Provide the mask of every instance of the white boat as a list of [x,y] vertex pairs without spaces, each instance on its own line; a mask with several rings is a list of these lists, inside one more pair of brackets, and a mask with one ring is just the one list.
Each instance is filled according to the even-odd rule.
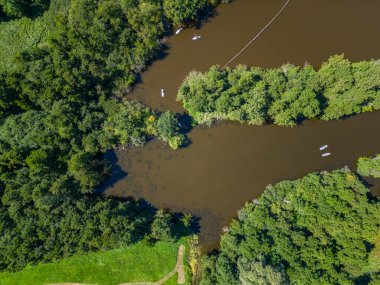
[[324,153],[323,152],[322,157],[326,157],[331,155],[331,153]]
[[192,40],[196,41],[194,40],[198,40],[202,37],[199,35],[194,35],[192,38]]
[[323,150],[327,148],[328,146],[329,145],[324,145],[320,147],[319,150]]
[[161,97],[164,97],[165,95],[165,93],[164,89],[161,89]]
[[177,29],[175,33],[176,34],[178,35],[183,29],[182,27],[181,27]]

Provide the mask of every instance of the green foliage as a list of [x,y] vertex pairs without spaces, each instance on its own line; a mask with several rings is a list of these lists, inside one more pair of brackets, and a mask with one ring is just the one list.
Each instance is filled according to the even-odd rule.
[[54,168],[54,159],[50,150],[40,148],[36,150],[32,150],[28,156],[26,157],[25,161],[31,173],[38,172],[48,173],[50,168]]
[[[264,279],[267,284],[287,284],[286,279],[292,284],[353,284],[367,273],[368,257],[380,227],[380,203],[369,198],[369,192],[354,174],[347,170],[340,170],[329,173],[314,173],[295,181],[284,181],[268,187],[259,199],[246,204],[238,213],[239,218],[231,223],[227,232],[222,236],[220,253],[206,258],[202,284],[233,284],[250,280]],[[273,278],[273,283],[268,283],[268,278]]]
[[362,157],[358,159],[357,166],[357,171],[360,175],[365,176],[371,176],[375,178],[380,178],[380,154],[376,155],[378,156],[372,158]]
[[169,139],[168,143],[171,148],[175,150],[179,148],[185,144],[186,140],[186,139],[185,135],[181,134],[173,136]]
[[335,119],[367,111],[380,109],[380,61],[367,61],[352,63],[340,56],[333,56],[317,71],[309,65],[302,68],[287,64],[281,68],[264,70],[259,68],[250,68],[242,66],[220,70],[215,66],[205,73],[191,72],[180,87],[177,99],[183,102],[185,109],[195,118],[198,123],[210,125],[214,120],[229,120],[258,125],[270,122],[284,126],[292,126],[306,119],[319,118],[327,120]]
[[276,268],[270,265],[266,265],[265,260],[258,260],[250,261],[244,258],[240,258],[237,265],[239,272],[239,279],[242,285],[253,285],[257,284],[268,285],[281,285],[288,284],[283,268]]
[[117,145],[130,146],[141,146],[151,137],[156,134],[156,129],[155,125],[156,117],[150,109],[135,101],[124,100],[122,104],[114,102],[108,102],[105,110],[108,117],[107,118],[104,125],[104,129],[107,133],[112,134],[113,138]]
[[173,148],[173,149],[177,149],[185,143],[185,136],[179,133],[180,129],[179,127],[179,123],[174,113],[167,111],[160,115],[157,121],[157,127],[156,125],[157,133],[158,137],[164,142],[168,142],[169,146]]
[[358,114],[365,110],[378,109],[380,78],[380,66],[379,62],[375,61],[352,63],[340,56],[335,56],[330,58],[327,62],[323,64],[319,72],[324,93],[323,93],[327,101],[327,105],[322,118],[325,119],[337,119],[341,117],[353,114]]
[[178,126],[178,121],[173,113],[169,111],[167,111],[160,116],[157,122],[157,131],[159,136],[163,141],[167,141],[177,133],[179,129]]
[[95,187],[99,185],[102,181],[101,171],[97,168],[104,169],[104,166],[101,161],[96,160],[93,154],[85,152],[79,152],[74,154],[67,163],[68,165],[68,171],[80,184],[82,188],[82,192],[92,192]]
[[192,21],[199,17],[198,13],[203,9],[204,9],[207,4],[207,0],[163,0],[163,6],[165,14],[171,22],[175,25],[180,25],[180,24],[188,21]]
[[371,281],[373,281],[369,284],[378,284],[380,280],[380,230],[374,242],[374,247],[372,251],[370,253],[368,259],[368,265],[365,269],[365,270],[371,277]]
[[162,210],[158,210],[160,211],[157,211],[151,226],[151,237],[155,240],[167,241],[168,242],[173,241],[173,234],[171,230],[172,230],[172,218],[170,214],[166,213]]
[[0,72],[8,72],[17,69],[17,64],[22,64],[17,59],[23,52],[35,47],[44,45],[51,32],[54,28],[54,19],[56,15],[62,13],[68,9],[70,5],[71,0],[51,0],[48,10],[42,15],[34,19],[24,17],[10,21],[0,22],[0,44],[2,47],[0,50]]
[[273,119],[275,124],[282,125],[293,125],[297,122],[307,119],[316,118],[320,112],[320,104],[317,98],[317,95],[319,91],[318,80],[318,76],[315,70],[310,65],[302,68],[289,65],[282,68],[287,80],[285,89],[282,94],[275,94],[272,105],[271,105],[268,113]]
[[36,13],[39,13],[44,10],[48,7],[50,1],[48,0],[0,0],[0,21],[3,12],[6,16],[14,17],[31,16],[32,16]]

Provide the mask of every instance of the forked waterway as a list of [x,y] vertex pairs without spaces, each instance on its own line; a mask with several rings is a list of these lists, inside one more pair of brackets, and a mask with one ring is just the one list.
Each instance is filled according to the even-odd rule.
[[[204,245],[216,243],[223,226],[227,225],[244,203],[259,196],[268,184],[273,184],[284,179],[296,179],[312,171],[333,170],[347,165],[353,169],[358,156],[370,155],[380,151],[380,111],[361,115],[338,121],[309,121],[298,127],[290,128],[271,126],[256,127],[229,123],[222,123],[211,128],[197,127],[189,134],[192,143],[186,148],[175,151],[157,141],[150,142],[145,147],[116,152],[120,170],[108,182],[107,194],[117,196],[143,198],[157,207],[165,207],[198,215],[201,219],[201,238]],[[233,64],[241,63],[265,67],[276,67],[289,62],[299,65],[308,62],[317,67],[332,54],[343,53],[352,61],[380,58],[380,38],[377,31],[380,26],[380,1],[370,0],[291,0],[286,10]],[[224,5],[217,9],[217,15],[198,30],[190,29],[170,38],[165,56],[152,64],[148,70],[141,75],[141,82],[129,96],[140,100],[157,110],[170,110],[182,113],[183,109],[175,99],[178,88],[185,76],[193,69],[204,71],[214,64],[223,65],[267,23],[285,2],[277,0],[236,0],[232,5]],[[330,157],[322,158],[319,146],[329,144]],[[203,37],[198,41],[190,40],[196,32]],[[166,89],[165,98],[160,97],[160,88]]]

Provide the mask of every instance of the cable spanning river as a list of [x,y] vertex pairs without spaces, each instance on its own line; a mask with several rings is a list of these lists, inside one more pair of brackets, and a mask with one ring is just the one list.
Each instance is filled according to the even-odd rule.
[[[145,147],[116,152],[118,169],[107,183],[107,194],[117,196],[143,198],[157,207],[165,207],[198,215],[201,219],[201,240],[205,246],[215,244],[218,240],[222,227],[228,224],[245,202],[259,196],[267,184],[273,184],[281,180],[298,178],[312,171],[332,170],[346,165],[354,169],[356,157],[373,154],[380,151],[380,111],[361,115],[338,121],[309,121],[298,127],[290,128],[271,126],[256,127],[229,123],[223,123],[211,128],[197,127],[189,134],[192,144],[186,148],[175,151],[157,141],[150,142]],[[276,67],[288,62],[300,65],[308,62],[317,67],[331,55],[343,53],[352,61],[380,58],[380,38],[377,33],[380,22],[380,1],[366,0],[292,0],[284,13],[262,34],[258,40],[233,62],[264,67]],[[129,97],[138,99],[157,110],[170,110],[183,113],[182,107],[175,99],[178,87],[187,74],[194,69],[204,71],[214,64],[223,64],[271,19],[283,2],[278,0],[236,0],[233,4],[220,6],[216,11],[217,15],[199,29],[190,29],[170,38],[164,55],[141,75],[141,81]],[[322,158],[318,147],[329,143],[330,157]],[[190,40],[195,33],[203,37],[197,41]],[[165,98],[160,97],[160,88],[165,89]],[[373,193],[380,192],[377,187],[373,187]]]

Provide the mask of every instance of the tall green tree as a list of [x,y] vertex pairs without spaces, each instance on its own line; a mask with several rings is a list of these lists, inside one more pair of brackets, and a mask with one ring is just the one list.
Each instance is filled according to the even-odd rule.
[[368,263],[368,254],[380,228],[380,205],[377,200],[370,197],[369,191],[351,171],[344,169],[326,173],[313,173],[295,181],[284,181],[267,188],[259,199],[248,203],[238,212],[238,219],[231,222],[227,232],[222,236],[220,253],[205,260],[202,284],[239,284],[239,282],[254,282],[249,284],[287,284],[287,280],[291,284],[354,284],[366,276],[366,267]]
[[362,157],[358,159],[357,166],[357,170],[360,175],[367,176],[371,176],[375,178],[380,178],[380,155],[378,155],[372,158],[366,157]]
[[208,0],[163,0],[163,7],[165,14],[174,25],[179,25],[185,22],[192,21],[199,17],[199,13],[203,10],[208,3]]

